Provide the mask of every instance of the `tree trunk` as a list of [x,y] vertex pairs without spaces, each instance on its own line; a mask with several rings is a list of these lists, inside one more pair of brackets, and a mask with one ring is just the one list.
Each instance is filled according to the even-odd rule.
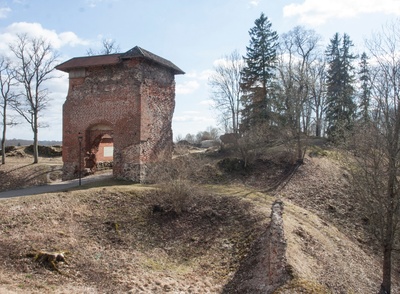
[[297,162],[302,162],[303,158],[302,150],[301,135],[301,124],[300,109],[297,107],[296,106],[297,110],[296,116],[297,124]]
[[391,206],[392,200],[390,196],[389,203],[390,208],[388,209],[385,232],[383,248],[383,254],[382,277],[382,282],[380,292],[380,294],[391,294],[391,277],[392,261],[391,263],[392,255],[393,233],[393,207]]
[[232,117],[232,125],[233,133],[237,134],[237,127],[236,114],[234,110],[231,111]]
[[38,163],[38,139],[37,132],[38,131],[34,132],[33,149],[33,153],[34,159],[33,163],[35,164]]
[[316,127],[316,134],[314,134],[318,137],[321,137],[321,122],[319,118],[317,118]]
[[302,162],[303,158],[302,146],[301,141],[301,134],[300,130],[298,130],[297,135],[297,160],[298,162]]
[[388,164],[388,176],[386,196],[386,210],[384,227],[383,244],[382,284],[381,287],[380,294],[391,294],[391,271],[392,267],[391,262],[392,253],[394,238],[394,224],[393,222],[396,210],[395,206],[396,200],[396,185],[398,168],[397,167],[397,151],[399,147],[400,121],[400,109],[397,110],[396,117],[395,126],[392,134],[389,133],[388,142],[389,140],[388,153],[389,157]]
[[2,139],[1,143],[2,157],[2,164],[5,164],[5,156],[6,158],[5,149],[6,129],[6,125],[7,127],[6,121],[7,123],[6,116],[6,101],[4,102],[3,111],[3,124]]
[[2,157],[2,164],[5,164],[5,155],[6,157],[5,152],[5,129],[6,129],[4,125],[3,130],[3,135],[1,143]]
[[[394,214],[395,210],[394,206],[395,200],[395,195],[396,169],[396,163],[394,157],[391,156],[389,159],[389,171],[387,197],[387,209],[385,217],[386,221],[384,225],[383,248],[382,280],[380,294],[391,294],[391,270],[392,266],[391,264],[393,241],[394,241],[393,222]],[[395,152],[391,152],[391,154],[395,154]],[[397,142],[397,139],[394,141]]]
[[37,117],[35,117],[34,119],[33,134],[34,132],[33,144],[33,148],[34,164],[38,163],[38,132]]
[[321,137],[321,123],[319,107],[318,105],[316,108],[316,131],[315,129],[316,133],[314,134],[318,137]]
[[383,258],[383,271],[382,282],[379,294],[390,294],[391,292],[391,265],[392,249],[390,245],[388,243],[388,245],[384,247]]

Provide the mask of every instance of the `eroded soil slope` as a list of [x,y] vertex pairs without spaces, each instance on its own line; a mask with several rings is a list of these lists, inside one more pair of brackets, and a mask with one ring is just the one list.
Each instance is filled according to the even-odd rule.
[[[0,292],[35,293],[51,292],[58,293],[118,293],[131,291],[131,293],[218,293],[236,269],[242,257],[247,254],[249,246],[267,221],[267,217],[249,201],[238,197],[205,194],[188,204],[185,211],[178,215],[155,210],[154,190],[137,186],[119,186],[115,188],[95,188],[84,191],[67,192],[0,201],[0,258],[2,262],[0,266]],[[41,264],[33,259],[31,254],[40,250],[65,252],[67,264],[61,262],[57,264],[58,273],[48,264]]]

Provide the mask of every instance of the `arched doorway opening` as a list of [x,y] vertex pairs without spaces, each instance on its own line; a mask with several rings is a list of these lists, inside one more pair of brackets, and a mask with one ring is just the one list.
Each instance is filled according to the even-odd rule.
[[93,173],[97,170],[109,169],[113,167],[114,150],[113,131],[112,127],[107,124],[98,124],[91,127],[87,130],[88,145],[86,145],[85,162],[85,169],[89,169]]

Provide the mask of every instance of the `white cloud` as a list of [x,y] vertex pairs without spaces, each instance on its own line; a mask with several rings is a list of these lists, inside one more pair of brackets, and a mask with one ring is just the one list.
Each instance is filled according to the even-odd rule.
[[[216,67],[220,67],[231,68],[233,63],[232,61],[225,58],[221,58],[214,60],[213,64],[215,68]],[[245,61],[242,59],[238,60],[236,60],[235,59],[234,64],[238,66],[243,66],[245,65]],[[209,71],[212,73],[213,73],[213,71]]]
[[200,72],[195,71],[191,71],[187,73],[186,73],[185,77],[201,80],[208,80],[209,76],[214,72],[211,70],[204,70]]
[[0,19],[5,18],[6,18],[9,12],[11,12],[11,9],[7,7],[1,7],[0,10]]
[[227,66],[227,65],[229,61],[227,59],[223,58],[221,58],[214,60],[213,64],[215,66],[213,67],[223,66]]
[[284,17],[298,17],[301,23],[312,25],[320,25],[333,18],[350,18],[355,17],[361,14],[372,13],[379,13],[400,15],[400,1],[396,0],[317,0],[304,0],[304,2],[300,4],[293,3],[285,6],[283,9]]
[[250,3],[251,6],[253,6],[257,7],[259,4],[260,0],[251,0]]
[[197,81],[193,80],[191,81],[189,81],[182,83],[176,85],[176,94],[181,94],[185,95],[186,94],[190,94],[196,91],[200,86],[200,85]]
[[176,88],[176,94],[180,94],[184,95],[191,94],[195,92],[200,88],[205,88],[205,82],[207,82],[209,77],[212,73],[212,70],[205,70],[200,72],[194,71],[190,71],[182,78],[187,81],[177,83]]
[[57,36],[59,37],[61,46],[63,46],[67,45],[72,46],[72,47],[81,45],[85,46],[89,45],[90,42],[86,40],[80,39],[75,33],[71,32],[64,32],[62,33],[61,33]]
[[193,114],[188,114],[179,116],[175,116],[173,117],[173,121],[178,122],[203,122],[208,124],[209,123],[213,123],[216,121],[211,117],[204,116],[200,115],[195,116],[193,112]]
[[199,79],[202,80],[208,80],[211,75],[212,75],[213,71],[214,70],[206,70],[202,71],[199,75]]
[[41,24],[37,23],[17,22],[18,23],[13,23],[1,31],[0,36],[0,50],[8,49],[8,45],[16,40],[18,34],[26,34],[31,37],[38,38],[42,38],[50,42],[52,46],[56,49],[58,49],[64,46],[73,46],[82,45],[87,46],[89,42],[78,37],[75,33],[71,32],[63,32],[58,34],[56,31],[43,28]]

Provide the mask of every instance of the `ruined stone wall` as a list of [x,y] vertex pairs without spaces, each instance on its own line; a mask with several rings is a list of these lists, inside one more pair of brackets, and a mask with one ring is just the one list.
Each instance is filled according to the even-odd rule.
[[267,241],[268,259],[267,278],[268,282],[267,287],[267,293],[271,293],[277,288],[285,283],[289,279],[289,275],[287,271],[287,262],[286,255],[287,243],[285,238],[283,222],[283,201],[275,201],[272,206],[271,211],[271,222],[269,228],[267,232]]
[[89,135],[91,126],[99,124],[111,125],[114,144],[114,167],[113,172],[115,177],[137,181],[141,181],[144,176],[143,172],[145,163],[156,159],[165,149],[168,154],[172,148],[172,137],[171,124],[174,107],[174,74],[166,68],[138,59],[132,59],[116,65],[87,68],[84,72],[80,70],[79,74],[70,73],[70,85],[68,95],[63,107],[63,143],[64,179],[70,179],[76,176],[76,170],[79,165],[78,132],[84,134],[82,144],[85,153],[90,147],[95,136],[93,132]]
[[[115,153],[114,162],[114,169],[118,168],[122,169],[118,176],[127,179],[137,179],[144,180],[146,172],[146,164],[156,161],[165,156],[172,157],[173,142],[172,137],[172,117],[175,105],[175,85],[174,76],[170,71],[158,66],[143,63],[139,65],[141,82],[139,91],[140,101],[140,131],[139,144],[132,145],[128,146],[121,150],[122,154]],[[130,60],[127,66],[134,67],[135,60]],[[139,160],[131,160],[131,158],[139,155]],[[122,163],[119,158],[125,158]]]
[[236,293],[266,294],[273,293],[276,289],[282,285],[290,278],[287,269],[286,251],[287,245],[284,234],[283,221],[283,203],[280,201],[275,201],[272,206],[271,211],[271,221],[269,225],[253,245],[248,255],[241,264],[238,270],[231,281],[225,287],[223,293],[229,294]]

